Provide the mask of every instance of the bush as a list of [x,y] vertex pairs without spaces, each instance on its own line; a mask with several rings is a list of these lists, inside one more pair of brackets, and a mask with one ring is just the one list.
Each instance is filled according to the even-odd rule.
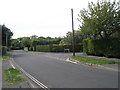
[[6,46],[2,46],[2,55],[5,55],[7,50],[7,47]]
[[45,52],[50,52],[50,45],[37,45],[36,47],[36,51]]
[[[64,52],[64,49],[69,49],[71,53],[73,50],[73,46],[70,44],[55,44],[51,46],[53,47],[51,48],[52,50],[50,51],[55,52]],[[76,44],[75,47],[75,52],[79,52],[84,50],[81,49],[83,49],[82,45]]]
[[83,52],[88,53],[88,46],[87,48],[88,44],[88,39],[84,39],[83,42]]
[[97,40],[87,39],[83,40],[83,48],[84,52],[86,52],[88,54],[102,56],[111,57],[115,57],[120,58],[120,53],[119,55],[120,49],[119,45],[120,47],[120,40],[119,40],[116,38],[110,38],[108,39],[95,39]]
[[53,46],[52,44],[51,51],[52,52],[64,52],[64,45],[54,44]]
[[94,49],[93,40],[92,40],[88,38],[89,39],[84,39],[83,42],[83,51],[87,53],[88,54],[94,54]]
[[[36,51],[47,52],[64,52],[64,49],[70,49],[70,53],[71,51],[72,53],[73,49],[71,44],[54,44],[52,45],[37,45],[36,47]],[[81,49],[83,49],[82,45],[77,44],[76,46],[75,44],[75,51],[77,52],[84,51]]]

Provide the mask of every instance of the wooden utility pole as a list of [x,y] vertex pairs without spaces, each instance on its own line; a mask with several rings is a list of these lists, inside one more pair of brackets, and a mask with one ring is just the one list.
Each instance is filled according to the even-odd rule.
[[7,31],[6,29],[6,31],[6,48],[8,45],[8,39],[7,34],[8,36]]
[[71,9],[72,21],[72,26],[73,38],[72,36],[73,40],[72,38],[73,51],[73,56],[75,56],[75,48],[74,35],[74,27],[73,14],[73,9]]

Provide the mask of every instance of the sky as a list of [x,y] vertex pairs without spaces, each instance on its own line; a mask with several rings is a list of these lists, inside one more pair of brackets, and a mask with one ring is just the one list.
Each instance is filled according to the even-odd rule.
[[72,31],[72,25],[71,12],[71,8],[73,8],[74,22],[74,29],[77,30],[78,30],[80,22],[77,20],[80,10],[83,10],[83,8],[87,8],[88,6],[88,1],[91,2],[91,1],[96,2],[98,1],[96,0],[0,0],[1,5],[0,6],[0,25],[5,24],[14,34],[12,38],[25,37],[25,36],[28,37],[34,35],[48,37],[61,37],[65,36],[68,31]]

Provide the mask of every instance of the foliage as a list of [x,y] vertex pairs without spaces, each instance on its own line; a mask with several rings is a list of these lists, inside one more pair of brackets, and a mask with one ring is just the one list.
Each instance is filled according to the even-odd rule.
[[4,56],[3,55],[2,60],[10,60],[10,57],[8,56]]
[[[57,45],[52,45],[52,52],[64,52],[64,49],[69,49],[71,53],[73,51],[73,47],[72,44],[55,44]],[[76,44],[75,47],[75,51],[78,52],[82,51],[82,45],[78,44]]]
[[11,46],[12,44],[12,48],[10,48],[15,50],[16,49],[21,49],[21,43],[19,39],[12,39]]
[[37,35],[34,35],[30,36],[30,39],[37,39],[39,37]]
[[119,31],[120,31],[120,13],[119,15],[120,11],[118,10],[116,9],[118,9],[118,5],[117,2],[113,2],[111,3],[110,1],[102,0],[103,1],[97,0],[99,1],[95,4],[92,2],[88,4],[88,10],[84,10],[86,9],[80,11],[79,18],[78,20],[83,23],[82,24],[80,27],[81,30],[84,35],[84,38],[90,37],[88,38],[108,38],[110,37],[115,33]]
[[[71,44],[53,44],[51,45],[37,45],[36,47],[36,51],[45,52],[64,52],[64,49],[69,49],[71,53],[73,50],[73,49]],[[82,47],[83,49],[82,45],[78,44],[76,44],[75,47],[75,51],[78,52],[82,51]]]
[[[13,34],[9,28],[7,28],[5,25],[2,25],[2,46],[6,46],[6,44],[7,44],[8,47],[10,47],[11,44],[11,36],[13,36]],[[6,40],[7,40],[7,41]],[[7,43],[6,43],[7,42]]]
[[119,55],[120,49],[119,45],[120,47],[120,40],[116,38],[112,38],[106,39],[107,38],[103,39],[96,39],[94,40],[90,39],[86,39],[83,41],[83,45],[84,49],[83,48],[84,52],[86,52],[88,54],[96,55],[110,57],[115,57],[120,58],[120,53]]
[[37,45],[36,47],[36,51],[45,52],[50,52],[50,45]]
[[[83,37],[83,35],[81,31],[75,30],[74,37],[75,42],[74,40],[75,44],[79,44],[82,43]],[[71,32],[69,32],[65,35],[67,36],[63,38],[60,43],[63,44],[72,44],[73,40],[72,42],[73,33]]]
[[13,34],[9,28],[8,28],[4,25],[2,25],[2,55],[5,55],[7,50],[9,50],[11,45],[11,38],[13,35]]
[[87,53],[88,54],[94,54],[94,49],[93,40],[88,38],[86,39],[84,39],[83,42],[83,51]]
[[87,41],[89,40],[85,39],[83,41],[83,52],[89,53],[88,52],[88,48],[87,45],[88,47]]
[[39,37],[35,35],[34,35],[30,37],[23,37],[15,39],[12,39],[12,49],[24,49],[22,48],[27,47],[30,49],[28,50],[35,51],[36,51],[36,46],[39,45],[44,45],[55,44],[59,44],[62,38],[58,37],[57,39],[57,37],[53,38],[49,37]]
[[34,49],[31,51],[36,51],[36,46],[38,45],[39,41],[35,39],[33,39],[33,41],[32,39],[30,43],[32,44],[29,46],[33,47],[30,49]]
[[30,38],[28,37],[23,37],[21,44],[22,44],[22,47],[30,47]]
[[7,50],[7,47],[6,46],[2,46],[2,55],[5,55]]
[[72,32],[67,32],[66,35],[67,36],[63,38],[60,43],[63,44],[72,44]]

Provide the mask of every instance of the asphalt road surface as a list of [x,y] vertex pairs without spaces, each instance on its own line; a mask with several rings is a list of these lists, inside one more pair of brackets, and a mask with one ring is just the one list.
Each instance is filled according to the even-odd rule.
[[[72,56],[72,53],[29,53],[21,51],[14,51],[13,53],[13,57],[14,61],[26,71],[49,88],[118,88],[118,72],[114,71],[99,69],[86,66],[75,64],[65,61],[66,58]],[[79,53],[78,54],[79,56]]]

